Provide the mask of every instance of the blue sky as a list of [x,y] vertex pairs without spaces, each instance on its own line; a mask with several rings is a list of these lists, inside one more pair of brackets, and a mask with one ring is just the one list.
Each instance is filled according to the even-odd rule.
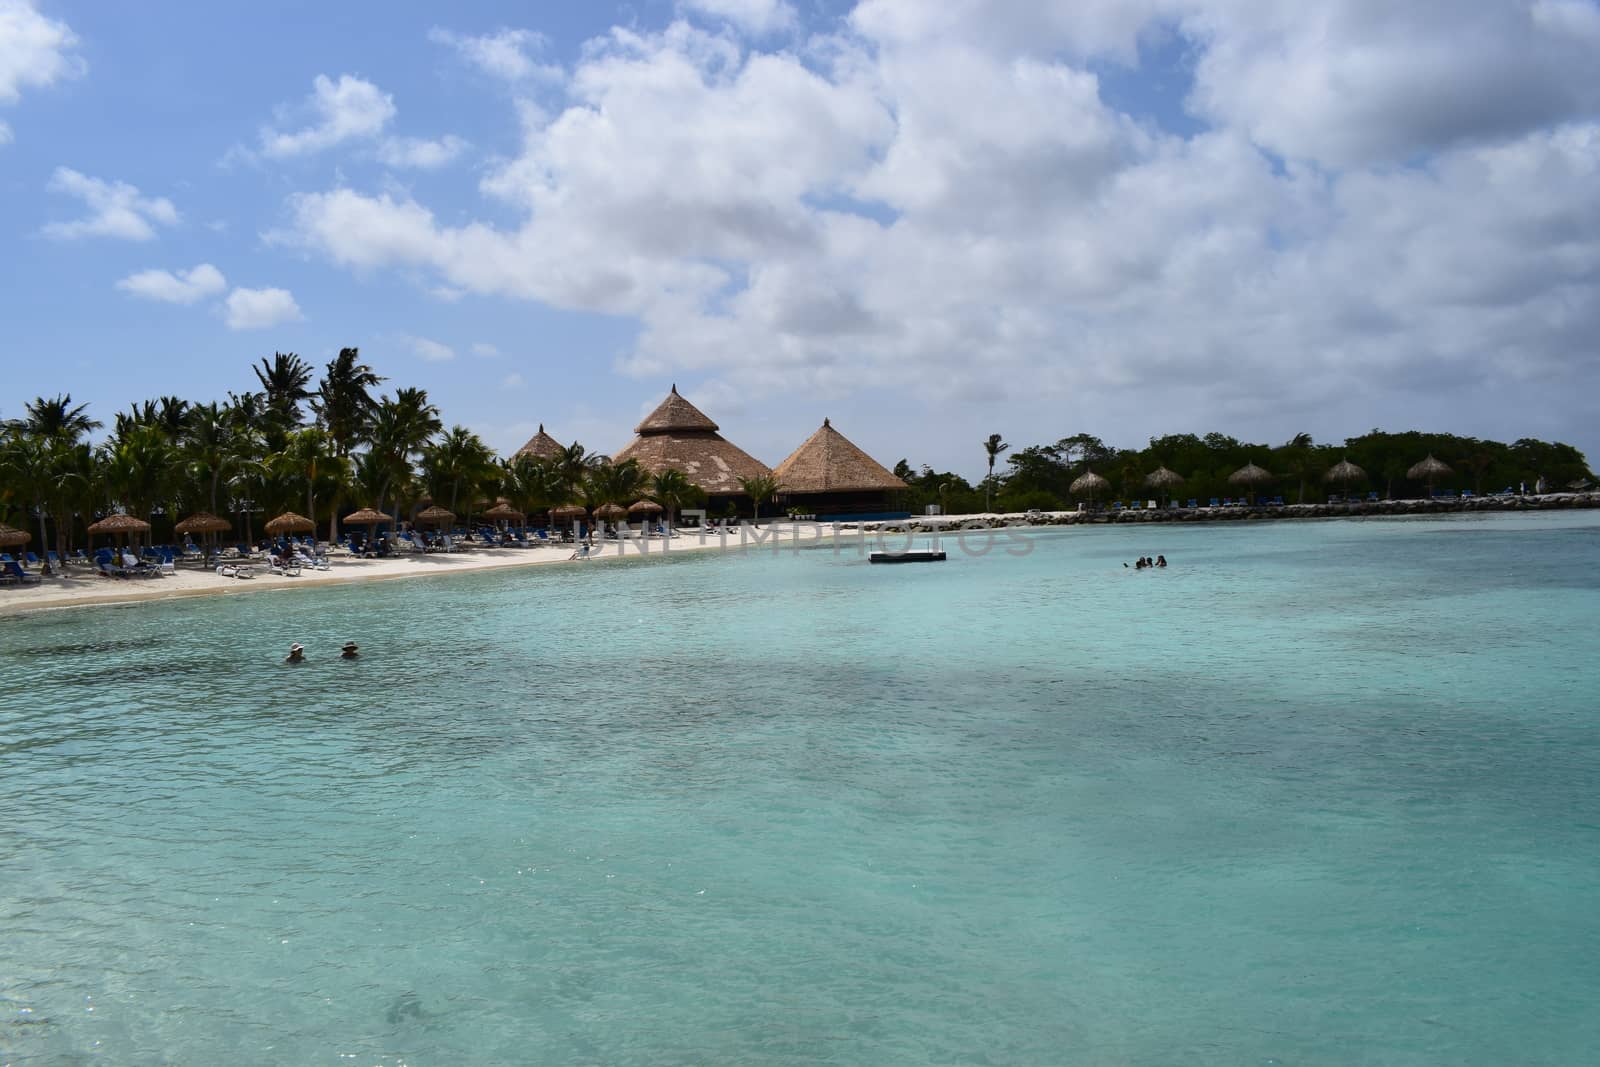
[[253,385],[248,365],[278,350],[320,363],[352,344],[396,384],[426,386],[446,416],[509,452],[542,422],[559,437],[611,452],[673,381],[751,452],[774,464],[827,417],[876,456],[980,473],[989,432],[1022,446],[1085,431],[1133,447],[1154,433],[1215,430],[1275,443],[1304,430],[1331,441],[1375,427],[1566,439],[1596,456],[1600,320],[1600,7],[1592,0],[1335,2],[1308,13],[1262,0],[1085,0],[1080,4],[660,0],[622,5],[381,3],[157,6],[0,0],[0,230],[9,254],[0,300],[3,417],[35,395],[69,391],[102,418],[152,395],[220,398]]

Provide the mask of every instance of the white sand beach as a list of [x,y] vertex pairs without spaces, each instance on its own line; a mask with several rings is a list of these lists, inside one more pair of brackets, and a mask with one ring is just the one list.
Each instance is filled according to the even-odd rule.
[[[0,616],[30,611],[114,603],[214,595],[240,595],[254,592],[465,573],[493,569],[569,563],[574,566],[599,565],[620,559],[658,558],[662,555],[739,548],[740,530],[731,530],[725,539],[691,530],[668,539],[656,538],[598,542],[587,558],[574,560],[574,545],[521,548],[481,547],[455,553],[408,553],[381,559],[365,559],[343,554],[329,554],[327,569],[302,568],[296,576],[270,573],[264,561],[237,561],[252,575],[248,578],[228,577],[198,563],[179,563],[173,572],[157,576],[105,577],[84,566],[68,566],[63,573],[43,577],[40,582],[0,587]],[[748,544],[770,546],[773,539],[812,541],[825,534],[820,529],[776,523],[746,533]]]

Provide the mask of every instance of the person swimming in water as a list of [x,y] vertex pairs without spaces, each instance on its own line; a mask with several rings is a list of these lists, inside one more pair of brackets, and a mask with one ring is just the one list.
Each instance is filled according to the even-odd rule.
[[297,642],[292,644],[288,654],[284,660],[285,663],[294,664],[304,663],[303,646]]
[[349,660],[358,658],[359,652],[359,647],[357,643],[353,641],[347,641],[342,648],[341,653],[341,658]]

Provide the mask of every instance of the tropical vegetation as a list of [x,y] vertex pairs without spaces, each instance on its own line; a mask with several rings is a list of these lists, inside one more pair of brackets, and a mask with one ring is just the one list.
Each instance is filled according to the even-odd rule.
[[[1221,433],[1154,436],[1143,449],[1119,449],[1090,434],[1080,433],[1050,443],[1011,450],[996,433],[983,442],[990,473],[976,487],[957,474],[899,461],[893,472],[911,487],[904,502],[913,512],[937,504],[947,513],[970,513],[993,506],[1004,512],[1065,509],[1091,499],[1087,491],[1072,492],[1073,483],[1091,471],[1108,480],[1110,489],[1096,491],[1099,499],[1145,500],[1165,497],[1200,500],[1245,495],[1246,489],[1230,481],[1232,474],[1252,463],[1271,474],[1270,493],[1288,503],[1323,502],[1332,494],[1373,493],[1384,499],[1423,496],[1434,490],[1486,493],[1544,484],[1549,490],[1575,488],[1596,481],[1583,454],[1572,446],[1524,437],[1510,444],[1449,434],[1375,431],[1336,443],[1319,444],[1304,432],[1280,445],[1247,443]],[[1430,454],[1450,468],[1450,474],[1413,478],[1407,473]],[[1345,460],[1361,470],[1350,480],[1327,481],[1328,473]],[[1149,479],[1163,468],[1182,479],[1174,485],[1151,484]],[[1007,451],[1005,472],[994,473],[994,461]]]
[[92,439],[105,426],[68,394],[27,402],[22,415],[0,424],[0,522],[33,532],[36,546],[63,554],[84,543],[88,525],[119,511],[151,522],[151,541],[176,541],[173,525],[194,512],[207,512],[231,520],[235,538],[250,541],[266,518],[292,510],[313,519],[320,535],[337,540],[342,515],[372,507],[399,523],[428,505],[440,505],[465,519],[501,500],[532,516],[564,503],[624,506],[649,497],[671,512],[699,501],[700,492],[677,471],[651,477],[633,460],[617,463],[574,442],[557,457],[542,459],[522,453],[502,460],[475,433],[461,426],[447,426],[423,388],[379,392],[386,381],[361,359],[358,348],[345,348],[318,373],[295,353],[277,353],[252,368],[257,388],[229,394],[227,401],[199,403],[168,395],[141,401],[114,415],[107,435]]

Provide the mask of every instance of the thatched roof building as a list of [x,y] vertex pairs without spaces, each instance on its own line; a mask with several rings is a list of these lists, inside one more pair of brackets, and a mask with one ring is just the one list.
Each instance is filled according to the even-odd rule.
[[536,434],[513,455],[530,455],[537,459],[548,460],[557,458],[564,453],[565,449],[561,444],[547,433],[541,423]]
[[791,504],[808,512],[841,516],[885,512],[894,509],[894,495],[910,487],[831,426],[831,421],[825,418],[822,426],[776,468],[774,473],[780,484],[780,495]]
[[772,474],[768,467],[722,437],[717,424],[678,393],[674,384],[668,397],[635,428],[636,438],[612,457],[617,462],[634,459],[651,474],[676,468],[710,497],[729,497],[742,495],[738,479]]
[[910,487],[831,426],[831,421],[825,418],[822,426],[780,464],[774,471],[786,495],[902,491]]

